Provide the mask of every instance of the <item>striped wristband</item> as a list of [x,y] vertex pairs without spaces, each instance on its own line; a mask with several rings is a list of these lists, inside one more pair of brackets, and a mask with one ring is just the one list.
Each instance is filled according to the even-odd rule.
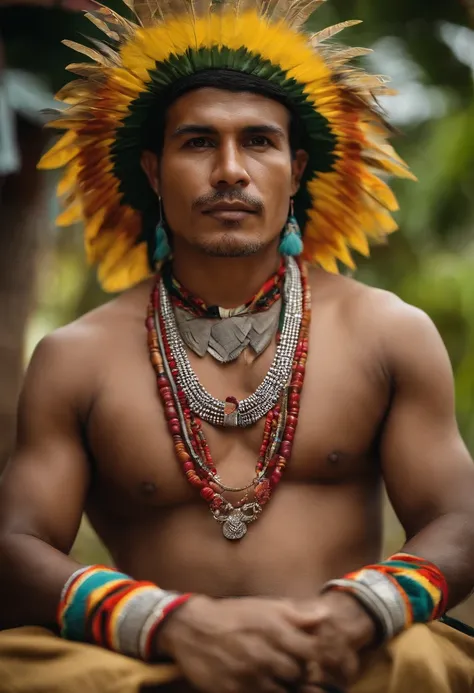
[[399,552],[380,564],[369,565],[342,578],[329,581],[323,588],[323,592],[337,590],[352,594],[371,615],[377,624],[382,640],[388,640],[407,628],[413,623],[426,623],[441,617],[446,610],[448,597],[448,586],[442,573],[435,565],[421,558]]
[[58,609],[57,618],[61,636],[67,639],[91,643],[137,658],[147,661],[157,657],[155,643],[158,632],[170,613],[187,601],[191,595],[165,591],[150,582],[134,580],[127,575],[103,566],[87,566],[76,571],[69,579],[63,588]]

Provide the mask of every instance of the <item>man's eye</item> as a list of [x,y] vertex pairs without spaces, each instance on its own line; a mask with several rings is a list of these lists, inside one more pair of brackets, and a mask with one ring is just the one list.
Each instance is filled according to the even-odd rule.
[[258,147],[265,147],[271,144],[268,138],[264,136],[255,136],[249,139],[249,146]]
[[208,138],[202,137],[198,137],[190,139],[186,142],[186,146],[190,148],[204,148],[209,146],[213,146],[213,142]]

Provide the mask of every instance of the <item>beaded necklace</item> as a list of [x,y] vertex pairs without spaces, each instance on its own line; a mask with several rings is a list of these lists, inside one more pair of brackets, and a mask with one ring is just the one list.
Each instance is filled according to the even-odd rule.
[[179,282],[172,272],[171,263],[166,263],[161,270],[161,275],[172,305],[181,308],[196,317],[209,318],[213,319],[227,317],[228,314],[238,314],[265,311],[272,307],[282,296],[283,284],[286,268],[285,262],[282,258],[279,268],[275,274],[267,280],[254,296],[236,309],[226,311],[215,305],[208,306],[201,298],[195,296]]
[[177,329],[182,340],[188,348],[200,357],[204,357],[207,353],[220,363],[229,363],[239,358],[243,351],[247,349],[258,355],[266,349],[283,325],[284,314],[282,308],[284,301],[280,300],[283,294],[286,269],[286,262],[281,257],[279,269],[267,280],[256,294],[243,304],[228,310],[217,305],[207,304],[184,287],[173,274],[171,264],[167,262],[161,271],[162,280],[172,307]]
[[[163,404],[165,416],[174,445],[177,458],[189,483],[199,490],[201,497],[206,501],[215,520],[221,523],[224,536],[231,540],[241,539],[247,532],[247,525],[257,519],[280,481],[284,470],[290,458],[299,415],[300,396],[304,380],[311,308],[310,290],[304,265],[300,265],[301,286],[303,297],[303,307],[297,345],[294,354],[290,377],[277,402],[266,414],[263,437],[256,465],[254,479],[246,486],[237,488],[226,486],[217,473],[201,423],[201,419],[192,411],[185,393],[179,382],[177,364],[168,343],[161,302],[160,279],[155,283],[152,291],[146,320],[150,358],[157,377],[157,385]],[[240,499],[233,503],[226,497],[226,493],[243,493]]]
[[284,305],[282,326],[275,356],[265,377],[254,393],[240,401],[228,396],[224,402],[214,397],[203,387],[191,366],[167,291],[161,278],[159,282],[159,296],[160,312],[163,322],[165,339],[169,348],[171,360],[176,363],[176,377],[180,388],[184,393],[194,414],[203,420],[213,425],[234,426],[249,426],[254,424],[267,414],[277,402],[291,375],[291,371],[301,327],[302,313],[302,284],[299,266],[294,257],[288,257],[283,290]]

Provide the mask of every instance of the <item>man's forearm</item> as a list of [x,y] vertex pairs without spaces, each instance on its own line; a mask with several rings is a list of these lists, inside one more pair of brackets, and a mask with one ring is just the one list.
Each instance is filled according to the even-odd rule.
[[468,597],[474,588],[474,512],[467,512],[451,513],[438,518],[426,526],[407,541],[402,550],[407,553],[420,556],[436,565],[443,574],[448,584],[448,609],[452,608]]
[[80,567],[78,563],[38,538],[23,534],[10,534],[0,538],[0,629],[26,625],[35,625],[52,626],[56,621],[56,615],[62,588],[71,574]]

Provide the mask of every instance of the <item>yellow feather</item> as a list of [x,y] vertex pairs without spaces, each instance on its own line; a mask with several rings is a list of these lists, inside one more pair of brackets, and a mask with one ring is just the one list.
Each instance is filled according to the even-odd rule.
[[111,65],[119,67],[121,63],[119,54],[112,48],[105,43],[94,38],[90,37],[89,40],[92,43],[98,48],[102,55],[103,55],[109,59]]
[[109,26],[113,27],[121,36],[130,37],[135,31],[138,26],[134,23],[123,17],[110,8],[100,3],[97,3],[98,7],[97,12],[91,13],[95,16],[100,15],[107,24]]
[[370,172],[366,171],[358,182],[359,182],[366,191],[388,210],[392,211],[396,211],[400,208],[393,192],[388,185],[379,178]]
[[135,4],[133,0],[123,0],[124,4],[128,7],[135,16],[137,16],[135,10],[134,4],[135,6]]
[[285,21],[294,29],[299,29],[308,19],[326,0],[297,0],[289,10],[284,17]]
[[417,177],[410,171],[406,165],[401,165],[396,162],[386,158],[377,158],[368,156],[364,156],[364,160],[368,165],[398,177],[417,181]]
[[150,26],[157,11],[156,4],[154,10],[150,7],[150,3],[145,0],[136,0],[133,3],[133,8],[135,13],[143,26]]
[[56,190],[57,196],[61,197],[71,192],[72,189],[75,185],[77,180],[77,176],[80,169],[80,165],[75,161],[69,164],[64,174],[58,183]]
[[100,230],[104,221],[106,212],[105,207],[96,211],[98,212],[88,219],[85,225],[85,237],[86,249],[88,253],[92,250],[92,242],[96,237]]
[[346,48],[342,46],[333,44],[322,44],[317,46],[325,60],[331,65],[332,69],[336,69],[342,73],[343,68],[345,64],[357,58],[366,56],[371,54],[374,50],[363,48]]
[[[57,120],[48,122],[44,124],[44,128],[50,128],[62,130],[68,130],[73,131],[78,130],[84,126],[85,121],[81,119],[71,119],[64,117]],[[56,167],[61,166],[65,164],[58,164]]]
[[152,273],[149,267],[146,245],[145,242],[131,248],[123,258],[121,262],[111,265],[107,263],[101,263],[99,267],[98,277],[105,291],[113,293],[122,291],[144,279]]
[[91,63],[72,63],[67,65],[65,69],[69,71],[82,77],[89,78],[92,82],[93,78],[99,81],[104,82],[107,74],[107,68],[102,67],[98,65]]
[[341,22],[315,33],[310,36],[310,41],[311,45],[316,46],[321,43],[331,38],[345,29],[362,23],[362,20],[351,20],[347,21]]
[[362,230],[353,229],[348,236],[348,242],[356,251],[365,256],[369,256],[370,251],[366,235],[364,233]]
[[317,261],[321,266],[324,270],[332,274],[338,274],[339,271],[335,257],[323,251],[319,251],[316,256]]
[[93,96],[93,92],[89,81],[85,79],[77,79],[64,85],[57,93],[55,97],[58,100],[70,104],[76,104],[85,98]]
[[128,71],[123,69],[116,69],[112,74],[110,80],[110,85],[115,85],[123,90],[124,88],[127,94],[134,98],[140,94],[145,88],[144,82]]
[[283,19],[290,24],[290,17],[296,14],[310,3],[313,9],[311,11],[315,10],[322,4],[324,0],[270,0],[266,4],[267,6],[265,16],[270,19],[276,20]]
[[69,131],[60,138],[51,149],[42,156],[37,166],[38,169],[53,169],[60,168],[70,162],[73,158],[79,154],[80,150],[79,146],[77,144],[77,137],[75,132]]
[[337,246],[338,246],[335,252],[336,257],[348,267],[351,269],[355,269],[355,264],[349,251],[346,244],[345,240],[341,237],[338,241]]
[[121,39],[117,32],[110,29],[108,24],[102,19],[92,13],[88,12],[84,16],[91,22],[110,39],[117,42]]
[[382,211],[373,211],[373,217],[379,228],[377,230],[378,233],[383,235],[388,234],[395,232],[398,228],[398,224],[388,212],[380,210]]
[[105,67],[112,66],[109,60],[103,55],[99,52],[92,49],[88,47],[71,40],[63,40],[62,43],[66,46],[74,50],[79,53],[83,54],[90,58],[97,63]]
[[65,210],[56,218],[56,225],[62,227],[66,227],[79,222],[83,220],[82,211],[82,207],[80,203],[76,200]]

